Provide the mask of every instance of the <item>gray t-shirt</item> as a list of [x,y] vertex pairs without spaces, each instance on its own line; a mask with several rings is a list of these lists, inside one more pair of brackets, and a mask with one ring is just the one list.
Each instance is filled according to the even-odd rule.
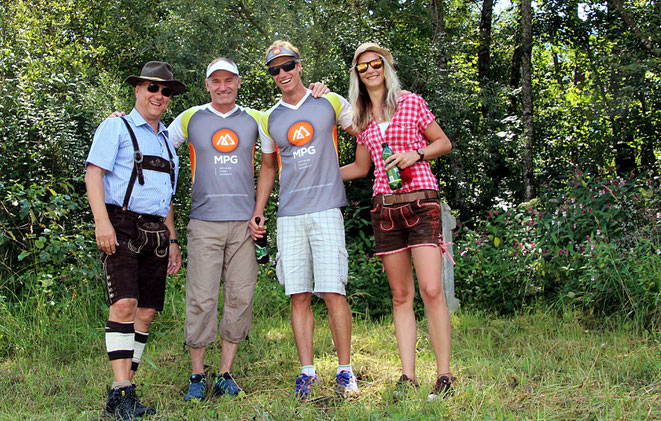
[[337,142],[337,122],[342,121],[344,127],[350,126],[349,107],[347,101],[338,94],[330,93],[320,98],[312,98],[309,91],[297,105],[291,105],[280,101],[269,110],[263,113],[259,128],[263,153],[277,151],[280,176],[279,206],[277,216],[293,216],[346,206],[347,202],[344,187],[339,168]]
[[258,122],[262,113],[258,111],[237,106],[225,115],[214,110],[210,104],[191,108],[180,114],[170,125],[172,140],[176,147],[189,140],[192,181],[192,197],[190,218],[208,221],[248,221],[254,211],[255,201],[254,168],[254,154],[256,141],[258,137]]

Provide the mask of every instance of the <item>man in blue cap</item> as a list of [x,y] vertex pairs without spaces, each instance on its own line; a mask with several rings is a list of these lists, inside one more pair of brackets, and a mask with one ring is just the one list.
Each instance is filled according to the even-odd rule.
[[257,189],[256,207],[250,222],[254,239],[264,234],[263,217],[264,209],[279,169],[279,201],[277,217],[277,242],[276,271],[278,279],[291,299],[291,323],[302,371],[297,378],[294,393],[303,400],[308,397],[314,384],[319,382],[313,363],[314,317],[311,308],[312,293],[322,297],[328,309],[329,324],[338,357],[336,377],[337,391],[346,397],[358,393],[357,381],[350,364],[352,317],[346,298],[345,286],[348,278],[348,259],[345,243],[343,218],[340,208],[348,205],[338,163],[337,128],[338,122],[347,132],[352,133],[350,107],[347,101],[339,95],[332,92],[315,99],[303,85],[301,77],[302,67],[299,50],[287,41],[276,41],[267,49],[266,60],[267,70],[282,93],[282,99],[262,115],[259,127],[263,154]]

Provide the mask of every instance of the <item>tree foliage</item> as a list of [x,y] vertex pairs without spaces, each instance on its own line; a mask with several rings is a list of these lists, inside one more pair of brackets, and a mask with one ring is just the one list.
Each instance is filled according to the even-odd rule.
[[[444,196],[466,227],[478,227],[495,205],[506,203],[515,206],[525,198],[526,160],[530,158],[534,182],[558,189],[577,165],[588,173],[612,167],[618,176],[659,172],[661,105],[661,12],[659,2],[644,0],[544,0],[532,3],[530,73],[534,132],[524,130],[521,68],[522,48],[521,3],[501,1],[419,0],[395,1],[361,0],[249,0],[111,1],[52,0],[33,2],[21,0],[0,3],[0,134],[1,138],[0,211],[0,276],[3,284],[18,292],[24,276],[47,273],[59,279],[58,269],[78,264],[84,253],[42,254],[43,250],[75,232],[87,232],[90,220],[80,176],[95,127],[114,109],[131,110],[133,98],[123,79],[138,72],[145,61],[157,59],[172,63],[176,77],[188,84],[189,91],[173,100],[163,119],[167,123],[185,108],[209,101],[202,76],[210,59],[224,55],[236,61],[243,76],[239,103],[264,110],[276,101],[279,93],[264,70],[264,50],[274,39],[287,39],[301,48],[305,81],[322,81],[341,94],[348,92],[348,71],[355,47],[365,41],[377,41],[392,51],[404,88],[423,95],[454,144],[454,152],[431,163]],[[351,217],[368,219],[369,179],[347,184],[349,199],[356,204]],[[180,229],[184,224],[190,189],[186,171],[187,152],[182,150],[182,175],[176,200]],[[348,237],[366,257],[365,226],[349,225]],[[344,134],[339,150],[342,164],[353,159],[354,141]],[[94,250],[89,238],[72,240],[93,262]]]

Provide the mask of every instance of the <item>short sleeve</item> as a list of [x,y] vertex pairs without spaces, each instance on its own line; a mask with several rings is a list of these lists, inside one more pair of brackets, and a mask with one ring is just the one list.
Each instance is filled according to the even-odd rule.
[[124,125],[120,117],[112,117],[105,120],[100,124],[95,133],[89,153],[86,160],[86,165],[90,163],[108,171],[112,171],[119,149],[120,143],[121,129]]
[[341,125],[343,129],[350,127],[352,125],[352,121],[351,112],[352,108],[349,102],[345,98],[340,95],[337,95],[340,101],[341,105],[341,110],[338,119],[339,124]]
[[356,137],[356,143],[360,145],[367,146],[366,139],[366,131],[364,130],[363,132],[359,133]]
[[187,141],[182,129],[182,122],[185,112],[182,112],[174,119],[167,129],[169,134],[169,138],[175,147],[178,147]]
[[435,115],[430,111],[426,102],[421,96],[415,95],[416,99],[418,112],[417,119],[417,125],[420,131],[424,132],[427,128],[435,119]]
[[274,141],[264,128],[264,125],[267,124],[269,113],[263,113],[260,120],[258,126],[260,141],[260,146],[262,153],[272,153],[276,152],[276,147]]

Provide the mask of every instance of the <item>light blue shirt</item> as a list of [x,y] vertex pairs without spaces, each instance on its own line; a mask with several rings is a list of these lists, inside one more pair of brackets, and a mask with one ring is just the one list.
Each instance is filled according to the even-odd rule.
[[[105,195],[105,203],[122,206],[130,177],[133,170],[133,162],[134,150],[130,135],[125,125],[120,118],[108,118],[100,124],[95,133],[91,148],[86,161],[86,165],[90,163],[107,170],[103,179]],[[147,170],[143,170],[145,184],[141,186],[137,178],[132,191],[127,210],[143,214],[158,215],[164,217],[168,214],[173,194],[174,194],[169,173]],[[152,155],[159,156],[169,161],[168,148],[172,154],[175,165],[175,188],[179,167],[179,160],[173,145],[169,140],[167,128],[159,121],[159,129],[158,133],[147,123],[137,110],[133,109],[129,115],[125,117],[135,133],[139,148],[143,155]]]

